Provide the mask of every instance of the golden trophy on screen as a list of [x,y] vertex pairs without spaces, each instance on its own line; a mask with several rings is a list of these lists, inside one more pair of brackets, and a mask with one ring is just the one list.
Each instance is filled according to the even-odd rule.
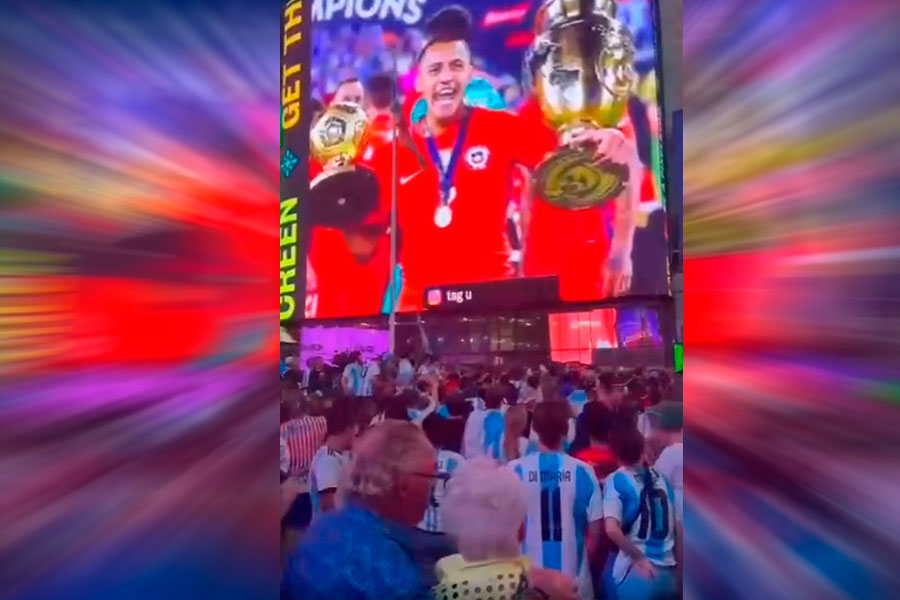
[[526,65],[544,116],[560,135],[560,148],[539,164],[534,177],[538,192],[549,204],[572,210],[586,209],[602,205],[619,195],[627,182],[628,165],[595,162],[592,149],[572,145],[572,137],[588,129],[615,127],[623,116],[634,76],[633,71],[634,44],[629,31],[615,18],[615,0],[547,0],[538,11],[535,24],[535,40],[528,54]]
[[322,165],[323,171],[310,182],[310,217],[313,224],[321,226],[347,228],[361,223],[378,205],[379,187],[376,175],[371,169],[355,164],[360,149],[365,143],[367,137],[368,119],[363,107],[350,103],[338,103],[328,107],[310,130],[310,150],[312,157]]

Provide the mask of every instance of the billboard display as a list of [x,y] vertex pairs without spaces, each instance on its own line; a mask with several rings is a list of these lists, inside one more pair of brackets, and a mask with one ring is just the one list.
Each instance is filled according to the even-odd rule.
[[[317,0],[310,5],[309,76],[309,156],[305,202],[306,228],[299,231],[305,264],[296,265],[295,278],[303,277],[305,318],[365,317],[389,312],[394,302],[399,312],[451,309],[468,304],[486,309],[596,300],[618,296],[668,293],[667,247],[665,226],[653,0],[446,1],[442,0]],[[396,246],[395,289],[391,289],[392,224]]]
[[588,364],[596,363],[596,351],[614,349],[663,349],[663,340],[660,330],[658,309],[640,306],[626,307],[595,309],[591,311],[551,313],[548,320],[551,356],[552,361],[568,363],[573,362]]

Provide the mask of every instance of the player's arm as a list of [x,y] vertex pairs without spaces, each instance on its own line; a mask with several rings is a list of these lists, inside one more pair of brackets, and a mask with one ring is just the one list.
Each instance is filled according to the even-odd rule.
[[319,500],[319,508],[321,512],[326,512],[335,508],[336,503],[335,498],[341,469],[341,465],[339,461],[330,455],[325,457],[315,466],[316,470],[316,477],[317,489]]
[[294,501],[303,491],[303,489],[299,482],[289,476],[280,484],[280,512],[282,518],[288,513]]
[[319,491],[319,507],[321,512],[325,512],[335,509],[335,500],[336,488],[328,488],[330,489]]
[[605,481],[603,496],[604,527],[607,539],[618,547],[620,551],[630,557],[634,562],[634,567],[637,572],[644,577],[655,577],[655,568],[637,546],[623,533],[621,525],[623,514],[623,504],[621,498],[616,490],[614,478],[623,476],[621,472],[615,472]]
[[620,550],[631,558],[636,564],[641,561],[645,561],[646,557],[624,534],[621,528],[621,525],[618,519],[614,517],[605,517],[605,531],[608,537]]
[[592,490],[591,496],[587,508],[587,518],[589,523],[587,543],[588,547],[588,556],[593,558],[598,547],[605,545],[603,497],[600,486],[593,469],[587,467],[587,473],[591,482]]
[[632,267],[631,257],[639,200],[642,167],[635,143],[616,128],[587,130],[573,137],[572,144],[595,146],[595,162],[608,162],[627,166],[628,172],[627,179],[623,190],[615,200],[614,231],[607,260],[604,266],[603,289],[603,296],[612,296],[626,294],[631,287]]
[[519,208],[522,236],[521,243],[523,257],[527,250],[527,238],[531,217],[531,207],[534,200],[531,175],[542,161],[557,147],[558,142],[556,132],[544,124],[539,112],[526,104],[521,114],[512,115],[507,126],[503,128],[503,135],[508,137],[514,162],[527,171],[522,190],[522,196]]

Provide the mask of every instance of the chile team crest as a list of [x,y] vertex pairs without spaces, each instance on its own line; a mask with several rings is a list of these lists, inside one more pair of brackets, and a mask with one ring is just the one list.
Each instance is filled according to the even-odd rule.
[[548,203],[569,210],[580,210],[598,207],[612,200],[622,192],[627,181],[628,171],[626,166],[606,162],[598,164],[593,162],[592,152],[581,148],[573,148],[569,147],[557,152],[538,166],[535,177],[539,193]]
[[490,152],[486,146],[480,145],[471,148],[467,151],[465,157],[466,163],[471,169],[478,170],[482,170],[486,168],[489,160]]

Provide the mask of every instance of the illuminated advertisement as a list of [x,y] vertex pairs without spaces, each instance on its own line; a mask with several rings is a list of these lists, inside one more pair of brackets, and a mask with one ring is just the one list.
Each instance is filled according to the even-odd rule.
[[309,68],[304,66],[309,54],[309,3],[305,0],[292,0],[285,5],[282,16],[280,96],[281,94],[281,133],[279,243],[280,248],[279,267],[280,321],[291,322],[302,317],[304,313],[306,274],[306,241],[310,238],[304,210],[308,188],[308,136],[310,115],[305,107],[309,106],[308,95]]
[[[282,250],[282,310],[285,291],[305,283],[304,316],[313,319],[364,316],[400,312],[517,307],[600,300],[617,296],[668,294],[668,280],[657,76],[656,34],[652,0],[548,0],[541,2],[410,0],[315,0],[310,6],[309,66],[308,107],[309,134],[306,173],[308,183],[299,213],[306,216],[296,261]],[[282,203],[282,243],[291,244],[289,208]],[[287,108],[290,88],[282,89]]]
[[620,349],[640,350],[661,349],[663,344],[659,323],[659,314],[656,308],[636,307],[598,309],[580,312],[551,313],[548,320],[551,356],[552,360],[565,363],[574,362],[585,364],[595,364],[595,352],[599,350]]

